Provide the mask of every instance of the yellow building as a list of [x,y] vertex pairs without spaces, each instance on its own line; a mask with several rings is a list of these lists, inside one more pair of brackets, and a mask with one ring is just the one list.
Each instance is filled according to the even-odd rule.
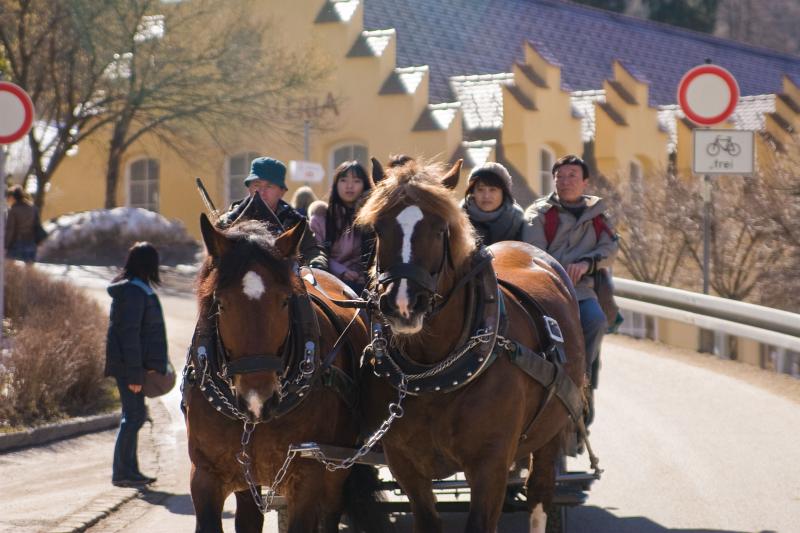
[[[687,172],[691,161],[691,127],[673,103],[679,75],[711,55],[738,77],[744,95],[730,126],[759,131],[759,151],[784,142],[800,125],[800,58],[769,51],[585,7],[546,0],[451,3],[432,0],[299,0],[290,5],[278,0],[254,2],[259,15],[300,44],[313,43],[335,68],[324,90],[294,104],[297,131],[302,133],[304,116],[310,118],[309,159],[322,165],[327,175],[321,183],[310,184],[321,197],[328,192],[331,170],[344,160],[357,159],[366,163],[371,156],[382,160],[399,153],[450,162],[463,157],[466,171],[490,159],[505,163],[512,172],[516,197],[523,206],[550,190],[550,168],[556,158],[568,153],[587,154],[597,172],[616,179],[642,176],[668,167],[672,152],[677,170]],[[250,159],[267,154],[287,161],[304,159],[303,142],[242,138],[221,149],[209,145],[202,158],[189,162],[153,138],[143,137],[126,154],[116,195],[118,205],[142,206],[183,221],[192,235],[199,236],[197,217],[203,209],[193,180],[202,177],[218,207],[242,197]],[[103,207],[106,154],[105,141],[100,135],[80,146],[77,154],[63,162],[48,191],[45,217]],[[289,179],[290,191],[303,183]]]

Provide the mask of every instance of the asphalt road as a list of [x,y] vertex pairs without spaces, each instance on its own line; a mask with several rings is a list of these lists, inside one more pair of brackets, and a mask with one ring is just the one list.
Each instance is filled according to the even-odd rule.
[[[594,484],[587,505],[568,511],[569,533],[681,533],[800,532],[800,380],[777,375],[736,363],[665,347],[654,343],[613,336],[605,339],[600,388],[596,397],[598,415],[592,429],[591,442],[605,472],[602,479]],[[182,417],[178,409],[177,392],[162,399],[171,421],[157,436],[168,444],[166,453],[174,471],[159,473],[158,498],[134,500],[88,531],[167,532],[193,530],[194,521],[188,489],[188,462]],[[176,368],[180,368],[195,320],[194,301],[186,284],[160,293],[167,317],[171,356]],[[113,439],[98,433],[94,450],[103,450],[102,461],[93,460],[85,466],[105,473]],[[527,516],[506,514],[500,527],[501,532],[527,531]],[[448,531],[459,531],[466,517],[458,514],[444,516]],[[225,531],[233,531],[233,499],[226,505]],[[58,486],[44,486],[39,493],[43,498],[59,495]],[[408,516],[398,516],[397,531],[410,531]],[[274,513],[269,514],[265,531],[276,531]],[[588,461],[582,456],[575,468],[586,469]],[[102,291],[94,291],[102,299]]]

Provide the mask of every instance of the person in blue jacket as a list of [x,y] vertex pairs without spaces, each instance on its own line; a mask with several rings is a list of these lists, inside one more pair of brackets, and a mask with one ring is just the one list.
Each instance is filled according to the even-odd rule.
[[116,379],[122,406],[122,416],[114,452],[112,474],[112,483],[117,486],[131,486],[149,484],[157,480],[141,473],[138,466],[137,453],[138,432],[147,418],[144,394],[142,390],[145,373],[150,372],[166,373],[168,361],[167,341],[165,323],[161,305],[152,287],[159,284],[159,256],[155,246],[146,242],[139,242],[130,247],[124,268],[107,289],[112,300],[107,341],[105,375]]

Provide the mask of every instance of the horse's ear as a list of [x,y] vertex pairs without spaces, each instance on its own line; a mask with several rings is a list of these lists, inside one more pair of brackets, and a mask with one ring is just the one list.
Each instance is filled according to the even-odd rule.
[[458,159],[451,168],[441,179],[441,183],[447,188],[453,190],[456,186],[460,178],[460,173],[463,162],[463,159]]
[[288,258],[298,255],[300,243],[307,228],[307,222],[305,218],[302,218],[299,223],[283,233],[275,240],[275,247],[280,255],[281,257]]
[[377,185],[380,181],[384,179],[385,175],[383,167],[380,163],[376,158],[372,157],[371,159],[372,165],[372,177],[373,183]]
[[201,231],[205,245],[209,255],[213,257],[220,257],[227,251],[230,245],[226,237],[218,230],[214,227],[205,213],[201,213],[200,220]]

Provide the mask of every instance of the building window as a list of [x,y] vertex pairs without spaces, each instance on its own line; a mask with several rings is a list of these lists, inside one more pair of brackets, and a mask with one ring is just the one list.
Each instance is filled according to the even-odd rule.
[[248,196],[247,188],[244,184],[244,180],[249,174],[251,161],[260,155],[255,152],[243,152],[230,157],[228,160],[227,173],[226,199],[228,204]]
[[368,168],[367,164],[368,160],[368,151],[366,146],[357,144],[348,144],[337,148],[332,152],[331,169],[331,174],[342,162],[356,160],[366,169]]
[[159,176],[160,172],[158,160],[152,159],[140,159],[133,162],[129,167],[129,206],[147,209],[155,212],[159,212]]
[[542,148],[540,151],[540,180],[539,189],[542,196],[546,196],[553,192],[553,186],[552,167],[555,162],[555,157],[553,152],[547,148]]

